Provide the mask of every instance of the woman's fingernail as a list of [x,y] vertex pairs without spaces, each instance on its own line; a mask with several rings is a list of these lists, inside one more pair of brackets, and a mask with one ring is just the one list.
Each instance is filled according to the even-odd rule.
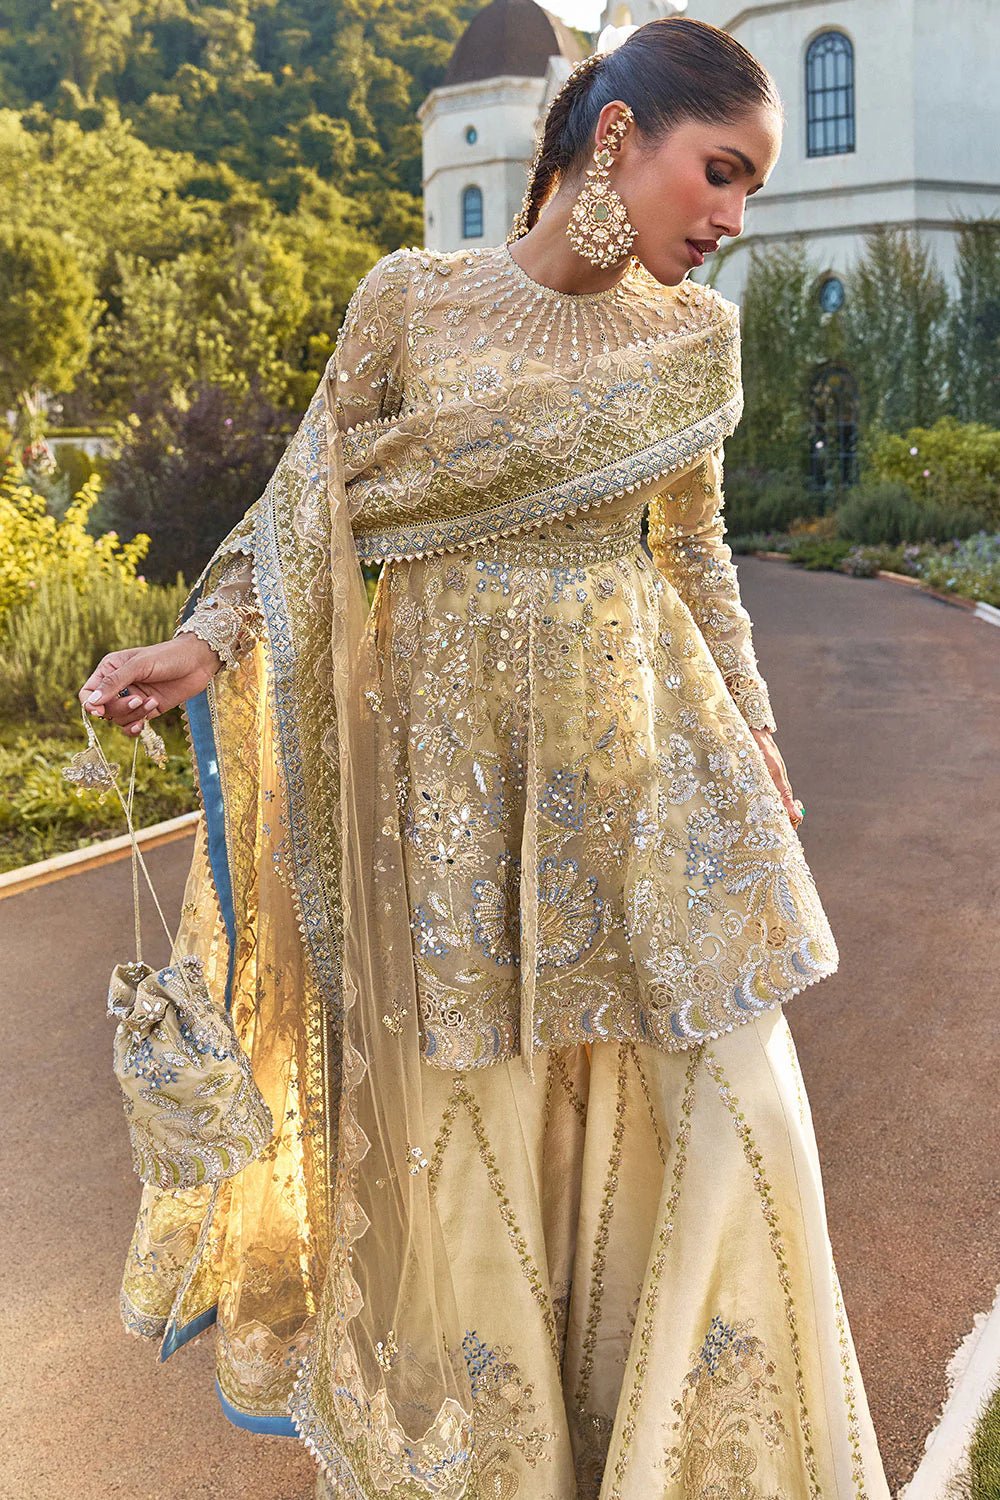
[[138,707],[142,701],[140,697],[130,697],[127,702],[127,707],[131,709]]
[[88,697],[87,702],[93,704],[97,703],[101,700],[102,694],[101,690],[94,690]]
[[154,710],[157,706],[157,702],[153,697],[146,700],[144,706],[146,710]]

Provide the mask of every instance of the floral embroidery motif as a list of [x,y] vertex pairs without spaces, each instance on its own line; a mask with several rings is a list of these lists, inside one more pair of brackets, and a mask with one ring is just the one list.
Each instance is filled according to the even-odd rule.
[[554,855],[541,860],[539,870],[540,936],[539,967],[563,968],[576,962],[591,945],[600,927],[600,916],[604,903],[596,894],[597,881],[595,876],[580,876],[578,860],[570,858],[558,862]]
[[500,965],[516,964],[520,961],[516,939],[520,869],[520,859],[505,850],[497,859],[497,881],[483,879],[475,881],[472,886],[473,903],[472,916],[474,940],[485,956]]
[[774,1379],[775,1363],[767,1358],[764,1342],[752,1333],[754,1319],[727,1324],[718,1313],[712,1318],[693,1366],[684,1381],[681,1397],[671,1404],[676,1415],[671,1429],[677,1435],[665,1458],[670,1492],[678,1482],[689,1500],[786,1500],[775,1492],[762,1490],[751,1479],[758,1468],[761,1451],[780,1451],[788,1434],[778,1410],[781,1391]]
[[539,1428],[528,1428],[525,1421],[537,1410],[531,1399],[534,1387],[525,1381],[507,1346],[488,1346],[474,1330],[467,1330],[463,1340],[463,1351],[470,1377],[473,1397],[473,1424],[475,1436],[475,1462],[482,1495],[490,1500],[511,1500],[521,1492],[518,1467],[513,1460],[514,1452],[532,1468],[551,1455],[546,1446],[554,1441],[555,1433]]

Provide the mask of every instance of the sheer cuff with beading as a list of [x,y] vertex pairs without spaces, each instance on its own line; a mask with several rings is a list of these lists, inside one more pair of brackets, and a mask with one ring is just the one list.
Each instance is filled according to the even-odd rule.
[[189,618],[176,629],[175,636],[189,630],[210,644],[219,656],[224,668],[234,668],[252,651],[263,630],[263,620],[254,594],[252,557],[237,553],[226,564],[213,589],[199,601]]

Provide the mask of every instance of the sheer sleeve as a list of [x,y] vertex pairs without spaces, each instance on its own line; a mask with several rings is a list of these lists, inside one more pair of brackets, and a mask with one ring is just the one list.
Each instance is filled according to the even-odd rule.
[[648,536],[650,549],[658,569],[667,577],[692,614],[744,719],[753,728],[776,729],[767,686],[759,671],[752,641],[752,621],[742,602],[731,550],[724,541],[723,448],[720,444],[672,487],[653,497],[650,504]]
[[[402,249],[383,257],[362,279],[352,294],[323,380],[333,384],[335,418],[342,432],[363,421],[378,420],[398,413],[402,400],[402,364],[404,311],[413,251]],[[253,543],[254,516],[258,502],[254,503],[217,549],[199,580],[205,589],[189,616],[174,632],[190,631],[209,642],[226,668],[236,667],[260,637],[264,624],[254,586]]]
[[175,636],[190,630],[213,647],[224,667],[235,667],[254,646],[264,626],[253,587],[253,567],[251,555],[236,553],[225,563],[212,590],[202,596],[189,618],[177,627]]
[[357,286],[348,305],[325,377],[333,387],[333,406],[338,427],[344,432],[361,422],[379,420],[398,415],[402,404],[405,307],[414,250],[401,249],[381,259]]

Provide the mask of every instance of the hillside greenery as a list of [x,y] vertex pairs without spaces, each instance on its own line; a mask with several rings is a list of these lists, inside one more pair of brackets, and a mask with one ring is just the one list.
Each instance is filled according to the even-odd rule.
[[60,420],[73,426],[126,417],[141,392],[184,403],[205,385],[245,396],[254,374],[266,399],[291,411],[301,410],[328,356],[350,292],[380,253],[422,240],[420,102],[442,78],[455,41],[479,6],[476,0],[324,0],[234,0],[219,6],[168,0],[0,0],[0,278],[18,294],[8,299],[0,334],[0,404],[15,411],[18,436],[30,440],[46,424],[36,399],[43,388],[61,396]]

